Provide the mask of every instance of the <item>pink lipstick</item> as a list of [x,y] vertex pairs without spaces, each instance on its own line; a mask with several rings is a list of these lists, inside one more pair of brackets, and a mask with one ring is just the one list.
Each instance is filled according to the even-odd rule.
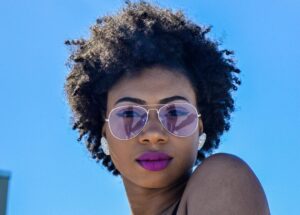
[[165,169],[169,164],[172,159],[173,158],[164,153],[160,152],[148,152],[144,153],[136,159],[139,164],[140,165],[145,169],[151,171],[159,171]]

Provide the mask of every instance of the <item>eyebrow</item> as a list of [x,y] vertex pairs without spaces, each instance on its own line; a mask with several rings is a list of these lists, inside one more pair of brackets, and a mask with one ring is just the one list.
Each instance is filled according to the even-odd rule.
[[[146,104],[146,100],[145,102],[144,100],[132,97],[124,97],[122,98],[121,98],[115,102],[115,105],[119,104],[117,103],[126,102],[130,102],[142,105],[145,105]],[[188,102],[190,101],[186,98],[182,96],[174,95],[176,96],[169,97],[159,100],[159,104],[164,104],[169,103],[176,100],[183,100]]]
[[186,98],[182,96],[175,95],[175,96],[165,98],[160,100],[159,103],[162,104],[169,103],[176,100],[183,100],[188,102],[190,101]]

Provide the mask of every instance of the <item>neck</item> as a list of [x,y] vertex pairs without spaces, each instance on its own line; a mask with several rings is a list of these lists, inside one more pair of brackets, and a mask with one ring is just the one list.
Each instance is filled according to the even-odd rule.
[[145,188],[132,183],[132,182],[123,177],[123,181],[126,191],[130,206],[131,207],[132,215],[156,215],[168,213],[169,211],[173,211],[174,207],[180,200],[190,175],[187,175],[177,182],[167,187],[159,188]]

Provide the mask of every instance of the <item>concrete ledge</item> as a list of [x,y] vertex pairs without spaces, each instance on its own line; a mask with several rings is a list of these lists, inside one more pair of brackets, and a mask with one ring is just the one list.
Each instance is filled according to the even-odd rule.
[[3,178],[9,178],[7,179],[11,178],[11,173],[8,171],[0,170],[0,177]]

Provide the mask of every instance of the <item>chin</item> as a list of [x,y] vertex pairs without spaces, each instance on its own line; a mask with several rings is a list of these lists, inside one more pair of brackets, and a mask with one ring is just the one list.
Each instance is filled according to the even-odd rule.
[[181,177],[180,175],[176,175],[172,176],[171,174],[168,174],[160,172],[156,172],[155,174],[149,175],[143,177],[138,180],[135,180],[136,184],[140,186],[141,187],[149,189],[155,189],[168,187],[176,184],[180,181]]
[[159,189],[171,186],[174,182],[170,181],[156,180],[152,180],[150,181],[149,179],[149,181],[141,183],[140,186],[141,187],[149,189]]

